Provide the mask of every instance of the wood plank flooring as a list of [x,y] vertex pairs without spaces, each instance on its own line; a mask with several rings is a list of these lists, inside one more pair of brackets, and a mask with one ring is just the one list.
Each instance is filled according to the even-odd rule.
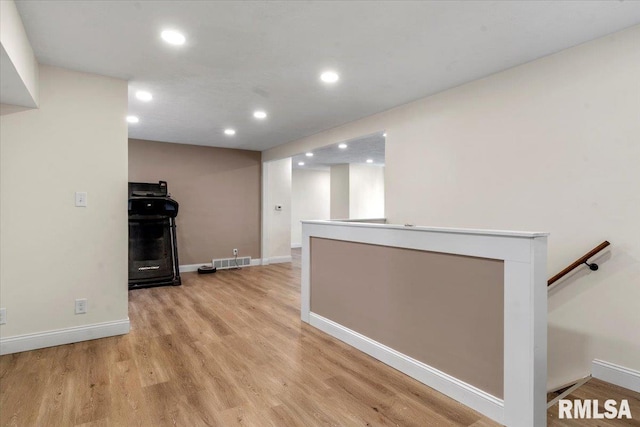
[[618,427],[616,426],[640,427],[640,393],[636,393],[596,379],[591,379],[586,384],[574,391],[564,398],[569,400],[580,399],[597,399],[599,404],[599,412],[604,413],[604,402],[609,399],[613,399],[617,401],[618,409],[622,399],[627,399],[631,410],[632,419],[585,419],[577,420],[559,419],[558,414],[559,410],[557,404],[548,410],[547,415],[548,426],[553,427],[586,426],[584,427]]
[[132,330],[128,335],[78,343],[0,357],[0,425],[9,426],[331,426],[496,426],[489,419],[333,338],[299,321],[299,257],[294,255],[294,263],[219,272],[212,275],[183,274],[183,286],[142,289],[129,292]]

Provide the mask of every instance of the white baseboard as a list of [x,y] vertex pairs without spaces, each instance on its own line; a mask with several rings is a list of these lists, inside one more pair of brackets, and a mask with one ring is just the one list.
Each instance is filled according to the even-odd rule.
[[179,271],[180,273],[189,272],[196,272],[201,266],[205,265],[209,265],[212,263],[203,263],[201,264],[180,265],[179,267]]
[[632,369],[597,359],[592,361],[592,376],[603,381],[640,393],[640,372]]
[[[179,268],[180,273],[189,272],[196,272],[200,267],[204,265],[211,266],[211,262],[204,262],[200,264],[180,265]],[[256,266],[263,265],[262,260],[263,259],[254,259],[252,258],[249,266]]]
[[287,263],[292,261],[292,257],[290,255],[288,256],[279,256],[267,258],[263,258],[262,261],[262,265],[276,264],[279,263]]
[[113,336],[121,335],[129,333],[130,329],[130,322],[128,318],[122,320],[92,324],[30,334],[16,336],[5,338],[0,338],[0,355],[8,354],[55,346]]
[[291,248],[294,249],[303,247],[302,246],[302,244],[301,243],[297,243],[295,244],[291,244]]
[[504,419],[504,400],[495,397],[473,386],[375,341],[328,319],[314,313],[310,313],[310,324],[336,338],[354,347],[413,378],[466,405],[502,424]]

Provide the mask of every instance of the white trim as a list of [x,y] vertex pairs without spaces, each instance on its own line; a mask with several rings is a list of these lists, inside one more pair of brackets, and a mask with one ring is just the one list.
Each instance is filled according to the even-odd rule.
[[423,363],[358,333],[319,315],[314,313],[310,313],[310,324],[392,367],[466,405],[484,414],[502,424],[504,417],[504,408],[503,401],[471,385],[457,379],[437,369]]
[[[266,209],[270,204],[269,199],[270,195],[268,189],[268,169],[267,162],[262,161],[261,166],[262,171],[261,184],[261,256],[264,257],[268,254],[269,240],[269,216]],[[269,263],[267,258],[261,258],[261,265],[268,265]]]
[[[211,266],[211,262],[205,262],[200,264],[180,265],[179,269],[180,273],[189,272],[195,272],[202,266]],[[262,259],[256,258],[252,258],[249,265],[240,266],[241,268],[245,268],[249,266],[257,266],[262,265]]]
[[300,243],[292,243],[291,246],[292,250],[293,249],[301,248],[302,246],[302,244]]
[[383,224],[356,222],[347,222],[350,221],[362,221],[361,220],[302,220],[302,224],[316,224],[340,226],[345,224],[354,227],[397,229],[409,229],[415,231],[422,231],[443,233],[452,234],[476,234],[485,236],[489,235],[494,236],[528,237],[526,238],[548,236],[548,232],[513,231],[509,230],[497,230],[475,229],[440,227],[406,225],[392,224]]
[[206,265],[210,265],[210,263],[201,263],[203,264],[199,264],[181,265],[179,267],[179,271],[180,273],[189,272],[194,272],[198,270],[201,266]]
[[579,388],[587,382],[592,379],[591,374],[579,380],[565,390],[553,399],[547,403],[547,409],[550,408]]
[[[451,229],[432,227],[408,227],[396,225],[353,223],[321,221],[302,221],[301,282],[301,320],[310,324],[311,305],[311,259],[310,246],[312,237],[316,237],[344,241],[495,259],[504,261],[504,331],[503,410],[496,419],[496,412],[484,407],[476,409],[504,425],[537,426],[546,425],[547,339],[547,290],[546,281],[547,233],[485,230]],[[447,385],[441,390],[436,383],[433,387],[447,394]]]
[[292,261],[292,256],[288,255],[290,256],[279,256],[263,259],[262,265],[276,264],[281,263],[288,263]]
[[608,362],[596,359],[592,361],[592,376],[603,381],[640,393],[640,371],[635,370]]
[[310,322],[310,289],[311,285],[310,280],[310,253],[311,233],[310,229],[312,226],[302,223],[302,239],[301,262],[301,320],[308,323]]
[[[331,219],[327,221],[335,222],[339,222],[360,223],[371,223],[382,224],[386,224],[387,219],[388,218],[385,217],[381,218],[370,218],[348,219]],[[381,223],[377,221],[384,221],[384,223]]]
[[521,262],[529,264],[531,260],[531,247],[528,241],[533,238],[546,238],[546,236],[535,236],[500,235],[490,230],[485,234],[481,234],[477,230],[471,233],[467,233],[461,229],[450,233],[441,229],[432,230],[426,227],[405,227],[396,225],[335,222],[321,221],[302,221],[303,225],[302,244],[306,243],[304,232],[305,228],[310,236],[369,244],[398,247],[418,250],[462,255]]
[[547,237],[520,240],[529,248],[530,255],[529,262],[521,262],[509,260],[504,260],[504,312],[503,316],[504,340],[503,348],[504,360],[503,372],[504,383],[505,425],[541,426],[546,425],[547,363],[547,303],[546,274],[546,257]]
[[113,336],[128,334],[130,330],[130,322],[128,318],[120,320],[59,329],[55,330],[16,336],[5,338],[0,338],[0,355],[8,354],[55,346]]

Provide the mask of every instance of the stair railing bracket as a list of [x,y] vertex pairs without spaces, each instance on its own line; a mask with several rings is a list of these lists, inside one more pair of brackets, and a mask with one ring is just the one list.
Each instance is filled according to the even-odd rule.
[[586,261],[583,263],[588,266],[590,270],[595,271],[597,271],[599,267],[596,263],[589,263]]

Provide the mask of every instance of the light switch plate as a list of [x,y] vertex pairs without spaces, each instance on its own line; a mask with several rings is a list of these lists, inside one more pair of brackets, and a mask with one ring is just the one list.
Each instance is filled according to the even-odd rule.
[[80,299],[76,299],[75,302],[75,314],[83,314],[87,313],[87,300],[86,298],[82,298]]

